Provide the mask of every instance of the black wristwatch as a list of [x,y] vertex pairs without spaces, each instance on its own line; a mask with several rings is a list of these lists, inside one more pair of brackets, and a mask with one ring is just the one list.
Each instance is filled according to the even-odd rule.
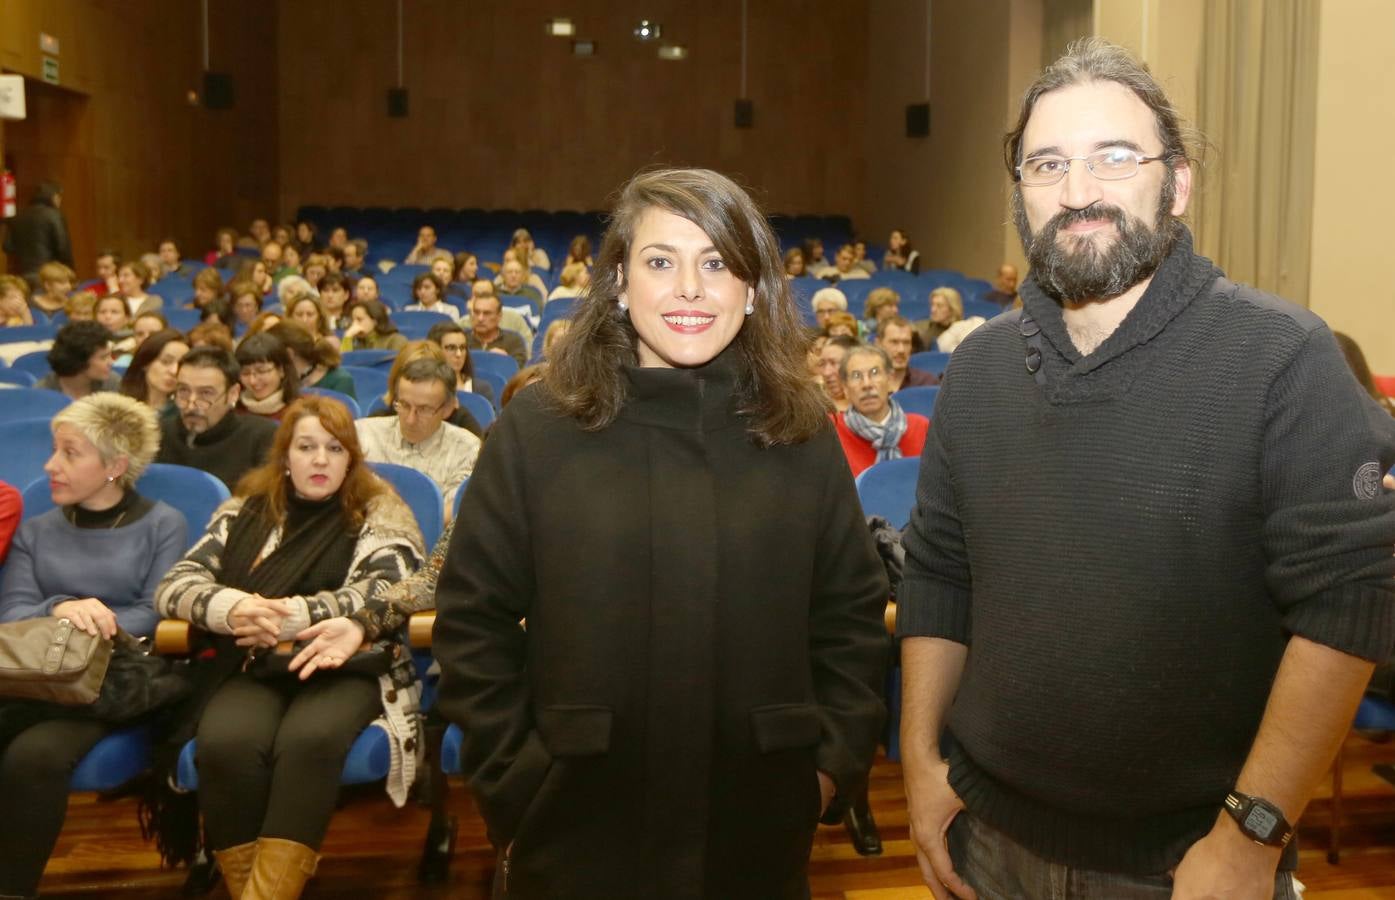
[[1232,790],[1225,799],[1225,810],[1236,822],[1241,832],[1257,843],[1268,846],[1284,848],[1294,836],[1294,829],[1285,819],[1281,810],[1269,801]]

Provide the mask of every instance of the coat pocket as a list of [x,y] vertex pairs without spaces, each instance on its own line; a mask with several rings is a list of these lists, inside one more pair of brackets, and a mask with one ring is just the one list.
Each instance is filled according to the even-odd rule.
[[557,705],[538,708],[535,713],[536,726],[550,754],[555,757],[576,757],[608,753],[610,746],[613,712],[610,707],[589,705]]
[[754,708],[750,713],[754,742],[761,753],[769,753],[782,750],[811,747],[819,743],[822,736],[822,723],[817,706],[805,703],[771,705]]

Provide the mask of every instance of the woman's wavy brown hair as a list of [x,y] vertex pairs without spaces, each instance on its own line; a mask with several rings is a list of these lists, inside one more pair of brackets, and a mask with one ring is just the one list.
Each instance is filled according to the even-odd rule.
[[705,231],[732,274],[754,289],[754,308],[726,352],[734,354],[737,368],[737,401],[753,439],[762,446],[805,442],[828,423],[823,400],[806,372],[804,328],[785,278],[778,242],[761,211],[742,188],[718,172],[702,169],[663,169],[639,173],[621,189],[599,251],[591,284],[578,301],[571,328],[554,348],[544,380],[558,407],[588,430],[600,430],[613,422],[626,402],[628,387],[623,368],[638,365],[637,333],[627,315],[617,308],[621,272],[627,268],[634,233],[641,216],[650,209],[661,209],[686,218]]
[[242,497],[261,496],[266,499],[266,512],[277,525],[284,523],[289,492],[293,490],[290,479],[288,455],[296,424],[305,417],[312,416],[344,447],[350,458],[344,481],[338,493],[345,522],[355,532],[363,526],[369,501],[391,490],[366,464],[351,414],[339,400],[317,395],[307,395],[295,401],[285,412],[276,433],[265,464],[245,475],[238,483],[235,494]]

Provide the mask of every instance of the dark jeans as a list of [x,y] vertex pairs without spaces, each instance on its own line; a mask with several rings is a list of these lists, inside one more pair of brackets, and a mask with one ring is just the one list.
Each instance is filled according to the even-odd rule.
[[317,848],[322,842],[337,799],[343,762],[356,737],[383,709],[376,677],[329,672],[315,675],[304,683],[293,677],[262,682],[246,674],[235,675],[216,691],[198,724],[197,745],[200,802],[211,847],[217,851],[267,837],[286,839]]
[[[948,834],[948,846],[956,871],[976,892],[980,900],[1171,900],[1173,879],[1166,872],[1151,876],[1138,876],[1085,870],[1047,861],[1021,846],[1002,833],[962,812],[956,818]],[[1291,873],[1279,872],[1275,878],[1274,900],[1298,900]]]
[[108,731],[108,726],[92,721],[54,719],[33,725],[22,732],[0,751],[0,895],[33,896],[64,822],[72,773],[83,757]]

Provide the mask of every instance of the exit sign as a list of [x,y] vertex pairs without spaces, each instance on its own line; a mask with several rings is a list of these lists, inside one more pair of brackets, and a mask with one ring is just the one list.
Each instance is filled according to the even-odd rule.
[[42,79],[47,83],[56,85],[60,83],[59,68],[59,62],[56,58],[45,56],[42,61]]

